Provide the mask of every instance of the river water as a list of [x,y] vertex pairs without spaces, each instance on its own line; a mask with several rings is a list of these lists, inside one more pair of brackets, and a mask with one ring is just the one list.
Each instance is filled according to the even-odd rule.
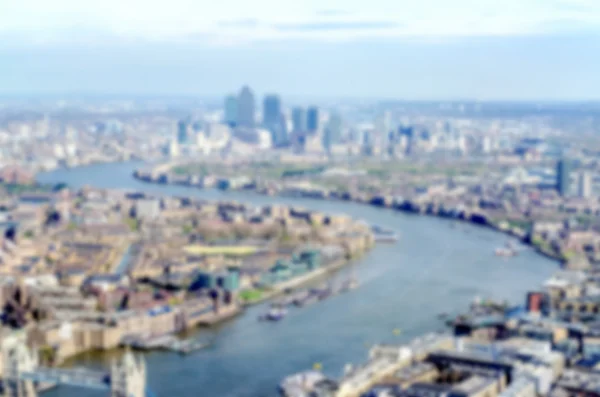
[[[105,188],[122,188],[177,195],[191,195],[208,199],[227,199],[259,205],[277,202],[333,213],[343,213],[395,230],[401,238],[396,244],[380,244],[353,266],[361,286],[352,292],[334,297],[306,308],[291,311],[285,320],[276,324],[258,322],[256,317],[266,309],[265,305],[254,306],[244,314],[214,329],[198,331],[216,342],[209,348],[184,357],[172,353],[158,352],[146,354],[149,386],[157,396],[271,397],[277,395],[276,386],[285,375],[311,368],[315,362],[320,362],[324,373],[336,377],[340,375],[345,363],[363,361],[371,344],[380,342],[399,343],[427,331],[439,330],[443,327],[436,315],[441,312],[454,313],[464,308],[476,296],[505,299],[515,303],[523,302],[525,292],[536,287],[557,268],[557,264],[528,250],[511,259],[493,256],[494,249],[506,242],[506,236],[474,225],[461,224],[453,229],[449,220],[407,214],[352,203],[262,196],[245,192],[224,192],[186,187],[145,184],[132,178],[132,172],[141,163],[129,162],[89,166],[40,174],[38,181],[53,183],[64,182],[73,188],[88,185]],[[103,396],[100,392],[62,387],[43,394],[49,397]],[[76,364],[96,367],[107,364],[109,356],[86,355],[75,360]],[[392,332],[395,328],[403,330],[399,337]]]

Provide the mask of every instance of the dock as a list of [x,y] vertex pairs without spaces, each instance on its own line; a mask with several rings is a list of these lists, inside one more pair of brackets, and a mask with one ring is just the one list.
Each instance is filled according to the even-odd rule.
[[127,346],[137,350],[145,350],[168,349],[173,343],[177,342],[177,338],[171,334],[166,335],[152,336],[142,336],[125,338],[122,342],[122,346]]
[[178,353],[183,355],[191,353],[208,347],[210,343],[203,341],[195,339],[191,339],[187,340],[178,340],[171,344],[170,349],[171,350]]
[[191,339],[183,340],[179,339],[174,335],[171,334],[167,335],[144,337],[133,337],[126,339],[122,342],[122,345],[130,347],[133,349],[142,350],[166,350],[176,352],[182,354],[188,354],[194,351],[200,350],[209,346],[208,342],[195,339]]

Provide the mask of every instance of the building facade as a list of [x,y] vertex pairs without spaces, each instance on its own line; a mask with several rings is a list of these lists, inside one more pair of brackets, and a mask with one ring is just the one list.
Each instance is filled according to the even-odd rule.
[[240,92],[238,97],[237,108],[237,126],[249,128],[253,128],[255,125],[255,101],[254,94],[249,86],[244,86]]
[[235,127],[237,125],[238,109],[238,99],[234,95],[230,95],[225,98],[224,109],[224,122],[231,127]]
[[308,131],[313,134],[319,129],[319,111],[317,107],[316,106],[312,106],[308,108],[306,126]]
[[556,174],[557,180],[557,190],[561,196],[566,196],[569,194],[570,188],[571,164],[570,160],[566,159],[562,159],[558,161],[557,166]]

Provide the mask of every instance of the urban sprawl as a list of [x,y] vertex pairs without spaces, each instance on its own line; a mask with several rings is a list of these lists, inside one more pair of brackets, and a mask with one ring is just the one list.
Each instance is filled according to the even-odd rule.
[[[347,290],[360,279],[336,287],[327,282],[328,275],[366,253],[376,244],[403,238],[381,225],[372,225],[344,214],[318,212],[283,204],[287,196],[336,201],[351,201],[394,211],[447,218],[452,226],[465,221],[497,230],[561,263],[554,277],[532,288],[519,304],[479,299],[457,316],[441,313],[449,330],[425,335],[402,345],[373,345],[364,364],[348,364],[340,378],[332,379],[316,368],[288,376],[278,387],[286,396],[477,396],[600,396],[600,226],[597,194],[600,177],[600,109],[588,104],[345,102],[284,106],[279,95],[266,95],[259,113],[250,87],[243,87],[238,95],[228,95],[224,101],[164,100],[12,101],[0,108],[1,249],[0,302],[3,306],[0,373],[6,395],[28,396],[55,384],[103,385],[115,396],[147,396],[145,361],[132,355],[130,349],[168,349],[185,354],[205,344],[177,337],[186,329],[213,325],[243,313],[247,306],[270,299],[272,306],[262,319],[280,321],[288,305],[299,305]],[[121,161],[140,161],[131,178],[154,184],[172,184],[226,191],[243,191],[281,197],[281,204],[260,207],[232,201],[210,201],[94,187],[94,179],[83,188],[36,183],[36,174],[53,169]],[[84,351],[126,348],[128,353],[105,374],[63,369],[62,362]],[[519,255],[520,246],[508,244],[489,254],[508,257]]]

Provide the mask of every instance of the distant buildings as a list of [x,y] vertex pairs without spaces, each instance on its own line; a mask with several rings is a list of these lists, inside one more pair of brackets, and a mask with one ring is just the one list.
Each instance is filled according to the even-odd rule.
[[238,97],[237,108],[237,126],[241,127],[252,128],[255,126],[255,101],[254,94],[248,86],[244,86],[240,92]]
[[306,128],[309,133],[314,134],[319,128],[319,111],[317,107],[313,106],[312,106],[308,108],[307,115]]
[[592,178],[590,173],[584,171],[579,173],[578,178],[578,197],[586,199],[592,197]]
[[281,101],[279,96],[273,94],[265,96],[263,104],[263,125],[266,127],[272,126],[279,123],[279,120],[281,116]]
[[273,145],[278,147],[285,146],[288,140],[287,125],[281,109],[281,101],[279,96],[273,94],[265,96],[263,104],[263,125],[271,134],[271,138]]
[[333,145],[339,144],[341,140],[342,131],[342,123],[341,116],[337,113],[332,113],[323,134],[323,146],[326,151],[330,152]]
[[225,98],[224,109],[224,122],[231,127],[235,127],[237,125],[238,109],[238,101],[236,97],[232,95],[230,95]]
[[292,109],[292,115],[293,133],[303,133],[307,131],[307,116],[304,108],[300,107],[296,107]]
[[190,142],[190,125],[189,121],[185,120],[182,120],[178,122],[177,133],[177,143],[181,145],[184,145]]
[[569,195],[570,185],[571,163],[570,160],[562,158],[564,159],[559,160],[557,164],[556,176],[557,178],[557,190],[561,196],[565,196]]

